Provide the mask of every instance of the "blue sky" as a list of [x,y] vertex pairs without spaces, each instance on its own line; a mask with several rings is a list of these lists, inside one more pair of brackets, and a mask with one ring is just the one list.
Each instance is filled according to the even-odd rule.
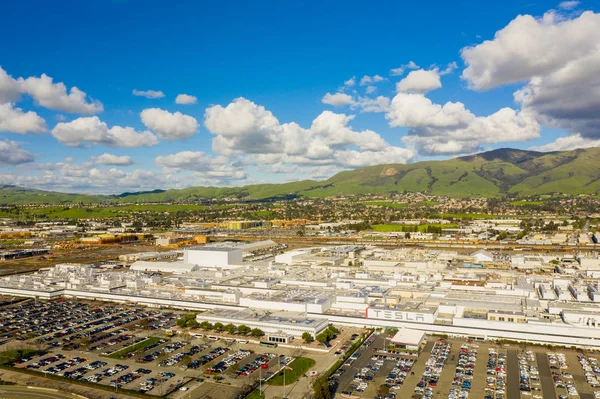
[[[594,24],[600,26],[597,2],[394,2],[315,2],[269,1],[226,3],[187,1],[23,1],[1,3],[0,9],[0,97],[0,183],[64,191],[109,192],[203,185],[236,185],[327,177],[338,171],[372,164],[448,158],[494,148],[509,147],[557,150],[600,145],[598,127],[600,80],[585,75],[600,66]],[[133,90],[163,92],[158,99],[133,95]],[[175,104],[179,93],[196,97],[194,104]],[[67,97],[73,86],[86,93],[83,97]],[[390,71],[412,62],[402,73]],[[132,128],[128,137],[119,128]],[[572,108],[559,105],[571,99]],[[368,102],[381,97],[375,108]],[[366,75],[372,83],[359,84]],[[44,73],[53,81],[38,79]],[[343,84],[355,77],[353,85]]]

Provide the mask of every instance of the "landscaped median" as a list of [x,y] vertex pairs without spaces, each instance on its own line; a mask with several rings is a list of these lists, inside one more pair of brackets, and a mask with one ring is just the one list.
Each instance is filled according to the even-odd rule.
[[145,347],[159,342],[163,338],[153,337],[149,337],[144,340],[136,343],[127,347],[121,349],[108,355],[103,355],[103,356],[118,360],[123,358],[123,356],[136,351]]
[[244,398],[246,399],[263,399],[265,398],[265,394],[257,389],[256,389],[253,391]]
[[30,357],[35,356],[43,352],[38,350],[32,349],[18,349],[16,350],[11,350],[0,352],[0,365],[5,365]]
[[283,369],[267,382],[271,385],[278,386],[288,385],[295,382],[311,368],[315,365],[316,361],[310,358],[300,357],[295,359],[288,365],[283,367]]

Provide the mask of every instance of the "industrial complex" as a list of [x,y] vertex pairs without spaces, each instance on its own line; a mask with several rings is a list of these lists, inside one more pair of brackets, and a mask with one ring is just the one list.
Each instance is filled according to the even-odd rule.
[[29,273],[0,277],[0,294],[44,298],[68,297],[143,304],[149,306],[207,311],[198,315],[198,319],[257,326],[285,341],[306,331],[315,336],[330,323],[348,326],[409,329],[426,333],[485,340],[497,339],[600,349],[600,288],[595,278],[600,272],[600,258],[593,252],[580,255],[540,255],[520,252],[513,256],[480,250],[470,253],[418,248],[385,249],[373,246],[324,246],[291,250],[261,261],[243,261],[243,249],[237,244],[191,247],[154,260],[132,260],[128,268],[106,269],[83,264],[61,264]]

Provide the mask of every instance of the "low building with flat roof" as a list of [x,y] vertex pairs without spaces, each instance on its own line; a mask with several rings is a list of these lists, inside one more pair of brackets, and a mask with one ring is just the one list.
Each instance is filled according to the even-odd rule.
[[425,333],[426,332],[407,328],[402,328],[389,340],[398,348],[413,350],[418,350],[423,344],[425,340]]
[[254,312],[248,309],[238,310],[216,309],[201,313],[196,316],[196,320],[200,323],[204,321],[208,321],[212,323],[219,322],[226,325],[230,323],[236,326],[245,325],[252,329],[258,328],[267,334],[280,333],[291,335],[300,338],[304,332],[308,332],[314,337],[327,328],[330,321],[326,318],[320,318],[308,317],[298,313],[280,313],[272,314],[261,312]]

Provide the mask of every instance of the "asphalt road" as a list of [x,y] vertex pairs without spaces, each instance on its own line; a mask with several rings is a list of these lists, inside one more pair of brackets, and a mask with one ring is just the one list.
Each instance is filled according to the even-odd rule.
[[541,353],[537,352],[536,355],[540,377],[543,395],[543,399],[555,399],[556,397],[554,382],[552,376],[547,356],[545,353]]
[[350,384],[353,380],[356,373],[365,365],[371,361],[371,358],[377,349],[380,349],[384,343],[383,337],[380,334],[371,345],[366,349],[358,349],[357,353],[359,353],[360,357],[354,361],[351,366],[341,366],[346,370],[340,377],[338,381],[338,392],[340,392],[347,389]]
[[507,364],[506,362],[507,374],[506,389],[507,399],[520,399],[519,380],[520,380],[518,359],[516,350],[508,350],[507,353]]
[[0,399],[20,399],[24,398],[33,399],[73,399],[78,397],[69,393],[65,393],[57,391],[48,390],[18,386],[0,386]]

